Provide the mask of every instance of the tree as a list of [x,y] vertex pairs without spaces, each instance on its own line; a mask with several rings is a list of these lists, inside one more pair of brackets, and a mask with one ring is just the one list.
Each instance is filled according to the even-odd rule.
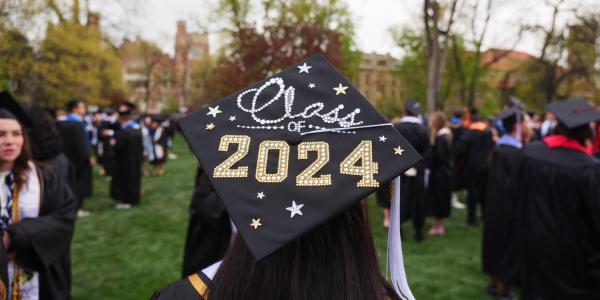
[[[449,9],[444,9],[438,0],[424,0],[423,5],[423,17],[425,29],[427,49],[427,110],[430,114],[435,110],[441,108],[440,99],[440,92],[443,74],[447,56],[449,41],[455,19],[456,11],[458,0],[452,0],[449,5]],[[447,11],[447,15],[443,14]]]
[[112,47],[103,40],[99,29],[94,26],[87,26],[74,22],[64,21],[58,24],[49,24],[38,55],[39,59],[36,65],[36,78],[39,89],[35,96],[36,100],[50,107],[61,107],[72,98],[76,98],[90,104],[106,104],[106,95],[113,90],[123,88],[122,77],[119,59]]
[[[553,10],[549,27],[538,24],[528,25],[524,28],[533,33],[541,34],[543,42],[540,48],[540,54],[533,60],[524,66],[522,71],[524,74],[515,87],[515,94],[526,99],[530,99],[531,104],[540,108],[553,101],[574,96],[586,96],[593,99],[597,96],[596,82],[598,74],[597,66],[598,52],[598,40],[600,36],[600,19],[598,15],[586,11],[580,15],[566,7],[565,0],[549,1],[545,3]],[[575,14],[575,19],[568,24],[564,28],[559,25],[559,17],[566,14]]]
[[[360,58],[354,47],[352,22],[346,6],[338,0],[301,0],[265,1],[255,7],[250,0],[222,0],[220,4],[219,12],[227,22],[226,30],[231,38],[230,43],[215,63],[216,69],[207,84],[210,88],[204,97],[208,99],[215,100],[262,79],[315,53],[322,53],[347,76],[352,77],[356,71]],[[263,18],[260,28],[249,16],[249,11],[259,11]]]

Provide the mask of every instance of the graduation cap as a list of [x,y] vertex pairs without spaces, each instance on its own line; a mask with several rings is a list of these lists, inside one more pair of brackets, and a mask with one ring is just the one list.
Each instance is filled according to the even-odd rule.
[[508,100],[508,107],[511,108],[523,109],[524,107],[523,101],[514,96],[510,96]]
[[575,98],[577,99],[566,100],[549,104],[546,108],[549,111],[555,114],[559,121],[571,129],[585,125],[593,121],[600,120],[600,111],[599,111],[588,103],[589,102],[582,98]]
[[412,114],[414,116],[419,116],[421,113],[421,104],[418,102],[410,98],[406,100],[405,105],[405,110]]
[[19,121],[26,128],[32,127],[32,121],[27,113],[23,109],[20,104],[16,101],[8,91],[2,91],[0,94],[0,118],[6,118],[15,119]]
[[182,118],[180,124],[184,134],[193,151],[209,175],[209,179],[223,202],[244,241],[257,260],[261,259],[343,211],[398,176],[421,159],[420,155],[368,101],[321,55],[315,55],[302,62]]

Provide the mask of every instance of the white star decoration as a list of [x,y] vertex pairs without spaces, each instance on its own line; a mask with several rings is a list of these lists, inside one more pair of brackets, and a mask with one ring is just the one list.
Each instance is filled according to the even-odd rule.
[[219,110],[219,106],[215,106],[217,107],[209,107],[209,113],[208,111],[207,115],[212,115],[215,119],[217,114],[221,113],[223,112]]
[[301,210],[304,205],[305,204],[301,204],[297,205],[294,200],[291,206],[285,209],[291,212],[290,218],[292,218],[297,214],[302,216],[303,215],[301,211]]
[[261,219],[260,218],[256,219],[252,218],[252,223],[249,225],[252,227],[256,230],[259,226],[263,226],[262,225],[260,222]]
[[312,89],[316,86],[314,83],[310,83],[308,87]]
[[346,94],[346,89],[349,87],[345,86],[342,86],[342,85],[340,82],[338,87],[336,87],[332,88],[336,91],[336,95],[342,94]]
[[234,122],[232,121],[236,121],[236,116],[230,116],[229,119],[229,121]]
[[264,192],[260,192],[258,193],[257,194],[257,198],[262,199],[266,196],[265,195]]
[[388,139],[383,135],[379,137],[379,141],[384,142]]
[[308,65],[307,66],[306,61],[303,65],[299,66],[297,66],[299,69],[299,73],[307,73],[307,74],[309,73],[309,69],[313,67]]
[[394,148],[394,153],[395,155],[399,155],[401,156],[405,150],[401,148],[401,146],[396,147],[398,148]]

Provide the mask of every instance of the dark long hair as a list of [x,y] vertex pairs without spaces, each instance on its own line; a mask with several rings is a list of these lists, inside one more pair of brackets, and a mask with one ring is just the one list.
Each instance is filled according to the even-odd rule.
[[31,120],[31,127],[27,133],[31,140],[30,146],[32,158],[37,162],[43,162],[53,158],[60,154],[62,150],[62,139],[55,120],[45,109],[38,105],[32,103],[30,104],[22,104],[23,109],[27,112]]
[[554,134],[561,134],[566,136],[577,141],[581,145],[585,147],[587,145],[586,141],[591,141],[593,137],[593,132],[591,127],[587,124],[577,127],[569,129],[566,125],[559,121],[556,126],[554,130]]
[[210,291],[210,300],[258,299],[267,300],[291,299],[295,300],[306,299],[323,300],[328,299],[361,300],[365,299],[382,300],[386,298],[399,299],[380,273],[375,249],[369,226],[366,205],[361,202],[354,205],[325,223],[286,245],[260,261],[256,261],[243,240],[237,235],[214,279],[214,284]]

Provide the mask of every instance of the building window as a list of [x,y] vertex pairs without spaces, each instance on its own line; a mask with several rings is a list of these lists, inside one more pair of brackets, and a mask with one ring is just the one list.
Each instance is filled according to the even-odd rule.
[[199,47],[191,47],[188,51],[188,59],[192,60],[196,60],[201,58],[202,57],[204,53],[203,48]]

